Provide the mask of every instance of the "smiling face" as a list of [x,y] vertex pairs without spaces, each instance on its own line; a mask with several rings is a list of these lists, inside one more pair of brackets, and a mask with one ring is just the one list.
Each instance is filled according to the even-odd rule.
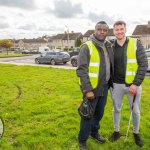
[[126,28],[127,27],[123,24],[117,24],[116,26],[115,24],[113,30],[114,34],[118,40],[121,40],[125,38]]
[[95,32],[94,33],[97,39],[101,41],[104,41],[107,35],[108,29],[108,25],[106,24],[102,24],[100,23],[96,25],[95,28]]

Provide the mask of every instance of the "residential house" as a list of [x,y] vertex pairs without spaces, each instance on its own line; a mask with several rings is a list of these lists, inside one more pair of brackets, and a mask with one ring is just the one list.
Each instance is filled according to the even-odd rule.
[[14,46],[14,48],[23,50],[26,49],[31,50],[35,50],[36,49],[37,51],[40,46],[47,46],[48,45],[48,41],[41,38],[37,38],[39,39],[26,39],[12,40],[12,41],[14,44],[13,48]]
[[76,42],[78,38],[81,39],[82,37],[82,33],[76,33],[72,32],[68,34],[65,34],[65,35],[62,40],[63,40],[63,47],[66,48],[73,48],[77,46],[76,43]]
[[[86,42],[90,36],[91,35],[94,33],[94,30],[88,30],[83,36],[83,42]],[[106,39],[109,40],[110,39],[114,39],[115,37],[113,33],[113,29],[109,29],[108,34]]]
[[52,43],[51,44],[53,48],[57,49],[61,49],[63,46],[62,40],[65,34],[57,34],[57,35],[52,37]]
[[80,33],[76,33],[72,32],[70,33],[64,32],[66,33],[58,34],[55,36],[53,36],[51,45],[57,49],[67,49],[76,47],[76,41],[79,37],[80,40],[82,38],[82,34]]
[[94,33],[94,30],[88,30],[83,36],[83,41],[81,42],[86,42],[90,36],[91,35]]
[[150,48],[150,21],[148,21],[148,24],[142,25],[137,25],[132,34],[132,37],[135,37],[140,39],[145,49],[146,49]]
[[53,43],[52,45],[53,41],[51,37],[48,39],[47,40],[47,46],[52,49],[56,48],[55,47],[54,45],[53,47]]

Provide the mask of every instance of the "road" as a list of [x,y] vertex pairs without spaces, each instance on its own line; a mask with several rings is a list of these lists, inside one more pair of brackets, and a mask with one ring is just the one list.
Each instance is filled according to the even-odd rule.
[[37,66],[48,67],[58,68],[69,69],[76,69],[75,67],[71,67],[73,66],[69,63],[71,62],[69,62],[65,64],[61,64],[53,66],[48,64],[35,64],[34,59],[40,55],[38,54],[30,56],[18,57],[14,57],[4,58],[0,58],[0,63],[10,64],[21,65]]
[[[0,63],[12,64],[19,65],[24,65],[35,66],[50,67],[56,68],[71,69],[76,69],[76,67],[72,67],[72,66],[69,61],[67,64],[61,64],[53,66],[48,64],[35,64],[34,59],[40,55],[38,54],[30,56],[19,57],[5,58],[0,58]],[[146,76],[149,76],[150,78],[150,72],[148,72],[147,71]]]

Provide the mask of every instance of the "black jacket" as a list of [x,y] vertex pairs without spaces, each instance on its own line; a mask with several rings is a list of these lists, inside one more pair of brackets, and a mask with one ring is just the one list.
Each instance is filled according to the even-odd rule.
[[[103,47],[101,47],[95,43],[94,44],[98,50],[101,60],[100,65],[100,69],[98,85],[94,90],[90,82],[90,80],[88,74],[88,70],[90,58],[90,54],[88,48],[89,47],[85,44],[82,46],[78,57],[78,66],[76,72],[78,77],[80,77],[81,85],[81,89],[83,93],[83,94],[89,92],[89,91],[93,91],[96,97],[97,96],[103,96],[104,90],[103,86],[109,83],[106,83],[106,66],[105,61],[104,52],[102,48]],[[113,64],[113,57],[112,44],[109,42],[105,42],[105,46],[107,50],[109,56],[110,64],[110,70],[111,74],[110,75],[109,86],[113,85],[112,84],[113,69],[114,71]]]
[[[145,52],[145,51],[140,41],[141,40],[137,40],[137,44],[136,57],[138,65],[138,69],[134,80],[133,83],[134,84],[138,86],[140,86],[142,82],[143,81],[147,70],[148,64],[147,58]],[[124,63],[126,69],[127,61],[127,53],[128,39],[127,40],[126,44],[125,42],[124,51]],[[114,46],[115,48],[116,41],[114,41],[113,44],[113,51],[115,51]]]

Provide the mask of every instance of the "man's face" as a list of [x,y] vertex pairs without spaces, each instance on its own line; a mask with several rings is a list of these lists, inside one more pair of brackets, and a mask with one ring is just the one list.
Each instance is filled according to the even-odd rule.
[[123,24],[119,25],[115,25],[113,29],[114,34],[116,37],[116,38],[120,40],[124,38],[125,37],[126,29],[125,25]]
[[101,41],[105,40],[105,39],[107,35],[108,30],[108,26],[105,24],[97,24],[95,28],[95,32],[94,33],[96,37],[98,40],[103,40]]

